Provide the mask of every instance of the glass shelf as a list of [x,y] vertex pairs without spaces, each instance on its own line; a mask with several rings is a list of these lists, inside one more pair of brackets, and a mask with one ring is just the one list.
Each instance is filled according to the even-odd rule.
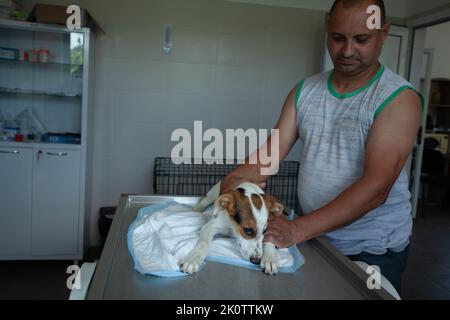
[[64,66],[81,67],[84,65],[80,64],[71,63],[57,62],[36,62],[21,60],[0,59],[0,63],[7,63],[14,64],[12,63],[18,64],[29,65],[42,67],[47,66]]
[[[34,115],[42,125],[42,133],[49,132],[78,132],[84,139],[87,135],[84,124],[88,101],[87,96],[88,83],[84,83],[90,78],[89,65],[89,56],[87,55],[86,36],[91,31],[87,29],[81,32],[71,32],[48,25],[37,26],[33,24],[28,24],[21,26],[3,24],[0,19],[0,47],[15,53],[9,55],[10,59],[0,59],[0,107],[1,117],[7,119],[16,119],[25,109],[31,109]],[[28,120],[29,124],[34,120]]]
[[59,97],[80,98],[82,94],[73,94],[61,92],[56,92],[54,93],[41,91],[33,90],[25,90],[18,88],[13,89],[11,88],[0,87],[0,93],[3,94],[7,94],[28,95],[35,95],[46,96]]

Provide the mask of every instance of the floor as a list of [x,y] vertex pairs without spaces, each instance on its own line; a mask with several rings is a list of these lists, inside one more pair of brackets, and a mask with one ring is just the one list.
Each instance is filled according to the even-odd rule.
[[442,210],[437,206],[426,206],[423,210],[419,207],[419,214],[414,222],[413,233],[407,267],[404,274],[402,285],[403,299],[417,299],[450,300],[450,208]]
[[[419,217],[415,220],[412,240],[408,263],[403,280],[403,299],[450,299],[450,209],[440,210],[438,206],[426,206],[424,211],[419,210]],[[70,292],[67,288],[66,282],[69,276],[66,269],[74,263],[70,261],[9,262],[0,262],[0,300],[11,299],[40,299],[65,300],[69,298]],[[99,250],[94,248],[88,251],[86,255],[86,261],[94,261],[99,255]]]
[[[37,261],[33,262],[27,261],[0,261],[0,300],[65,300],[69,299],[70,291],[67,287],[67,281],[70,276],[74,274],[73,271],[68,273],[68,267],[75,263],[72,261]],[[91,248],[86,252],[84,261],[91,262],[100,256],[100,248]]]

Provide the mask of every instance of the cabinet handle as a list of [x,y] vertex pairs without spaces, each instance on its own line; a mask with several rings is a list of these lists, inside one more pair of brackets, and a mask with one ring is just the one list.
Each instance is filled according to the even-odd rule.
[[0,153],[5,154],[18,154],[21,152],[17,150],[9,151],[0,150]]
[[65,153],[57,153],[47,152],[47,155],[56,156],[66,156],[69,154]]

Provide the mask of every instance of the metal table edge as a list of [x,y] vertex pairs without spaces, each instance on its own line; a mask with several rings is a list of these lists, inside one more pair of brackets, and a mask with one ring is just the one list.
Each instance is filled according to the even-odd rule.
[[[116,245],[119,239],[121,226],[122,228],[123,216],[115,215],[113,220],[103,249],[99,261],[92,278],[92,282],[90,285],[87,295],[87,299],[92,299],[96,300],[103,299],[106,288],[106,285],[111,272],[112,264]],[[121,194],[119,202],[115,213],[125,212],[124,211],[130,200],[129,201],[131,195],[127,194]],[[113,252],[113,254],[108,257],[107,252]]]
[[367,280],[369,275],[365,272],[357,265],[331,244],[325,237],[321,236],[312,240],[308,241],[311,246],[316,249],[316,251],[328,261],[336,267],[337,271],[341,273],[345,278],[352,282],[352,285],[363,295],[372,300],[397,300],[388,291],[383,288],[371,290],[367,289]]

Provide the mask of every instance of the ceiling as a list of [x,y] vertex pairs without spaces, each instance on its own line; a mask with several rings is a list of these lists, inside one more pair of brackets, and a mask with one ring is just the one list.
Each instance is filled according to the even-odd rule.
[[[429,0],[425,1],[421,0],[385,0],[386,9],[389,17],[395,17],[404,18],[419,14],[419,13],[434,9],[441,6],[450,5],[450,0]],[[327,11],[331,6],[334,0],[223,0],[226,1],[239,2],[266,5],[300,8],[320,10]]]

